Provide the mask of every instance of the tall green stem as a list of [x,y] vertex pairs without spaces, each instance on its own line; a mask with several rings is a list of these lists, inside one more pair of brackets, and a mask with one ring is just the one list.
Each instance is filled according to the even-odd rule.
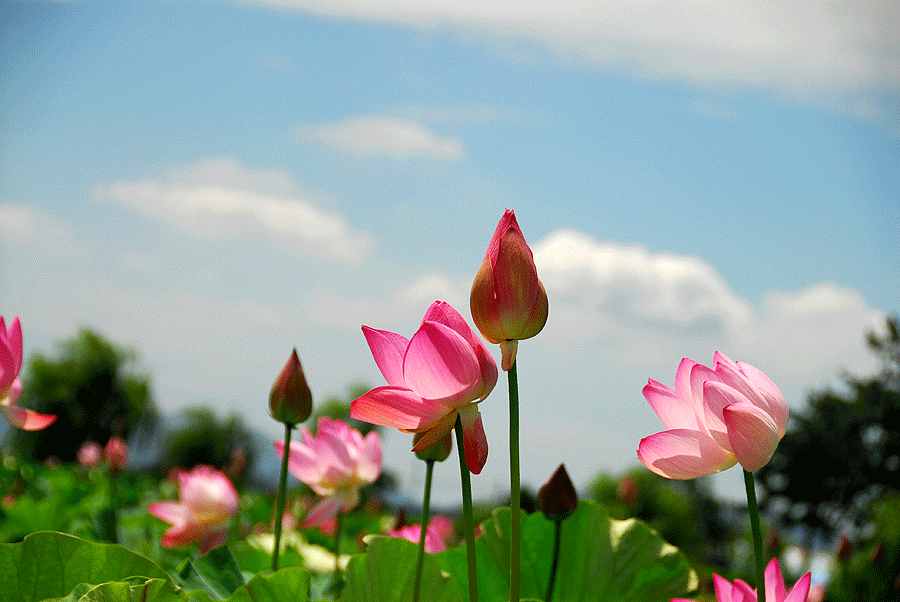
[[555,583],[560,553],[561,541],[561,532],[562,520],[554,520],[554,544],[549,581],[545,598],[545,602],[551,602],[554,590]]
[[474,528],[470,475],[468,467],[465,461],[465,450],[460,416],[457,414],[455,428],[460,465],[464,523],[466,547],[468,583],[469,602],[477,602],[478,598]]
[[341,579],[340,570],[340,551],[342,524],[342,512],[338,511],[336,516],[335,535],[335,547],[334,551],[335,557],[334,580],[335,596],[339,592]]
[[274,524],[274,546],[272,560],[272,571],[278,571],[278,565],[283,516],[285,504],[287,482],[288,462],[292,428],[289,423],[284,423],[285,429],[285,437],[278,495],[276,505]]
[[510,469],[510,508],[511,514],[510,533],[510,601],[518,602],[520,589],[520,505],[521,501],[520,482],[519,433],[519,401],[517,379],[517,370],[515,360],[508,371],[509,410],[509,447]]
[[764,577],[765,563],[759,515],[759,509],[756,496],[754,480],[752,473],[745,470],[743,472],[746,492],[748,501],[748,509],[754,546],[757,589],[757,602],[765,602],[765,584]]
[[418,546],[418,552],[414,578],[413,602],[419,602],[421,580],[425,550],[425,543],[427,528],[429,522],[430,506],[430,496],[435,460],[426,460],[426,472],[423,504],[420,525],[420,536]]

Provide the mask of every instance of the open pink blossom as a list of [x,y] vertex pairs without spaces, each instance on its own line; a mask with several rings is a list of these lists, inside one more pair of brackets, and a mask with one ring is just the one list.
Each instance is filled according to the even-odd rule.
[[[323,415],[318,422],[317,434],[313,435],[306,426],[301,428],[302,442],[291,442],[289,450],[288,469],[294,476],[307,485],[318,495],[324,498],[309,511],[303,522],[303,527],[319,525],[341,512],[350,512],[359,502],[359,488],[375,481],[381,473],[382,450],[379,434],[374,431],[363,437],[360,431],[351,428],[344,422]],[[275,442],[274,447],[280,459],[284,454],[284,440]]]
[[[431,521],[426,529],[424,547],[425,551],[429,553],[439,553],[447,548],[447,542],[444,538],[441,526]],[[418,544],[421,534],[421,525],[419,524],[405,526],[388,532],[387,536],[403,538]]]
[[481,472],[487,457],[487,442],[477,404],[491,392],[496,383],[498,375],[496,364],[484,344],[473,332],[459,313],[445,302],[435,301],[428,309],[418,330],[409,341],[399,334],[363,326],[363,331],[376,363],[389,385],[374,388],[351,403],[351,414],[354,418],[375,424],[397,428],[406,433],[424,433],[415,443],[413,451],[426,449],[444,438],[454,427],[458,415],[462,421],[465,459],[470,472],[477,474]]
[[673,479],[690,479],[727,469],[739,462],[745,470],[753,472],[768,462],[785,432],[788,419],[788,408],[784,397],[776,385],[757,368],[742,362],[735,362],[717,351],[712,369],[685,358],[678,367],[674,388],[652,380],[643,388],[643,394],[667,429],[641,440],[637,454],[643,464],[658,475]]
[[21,325],[18,317],[14,317],[8,328],[0,315],[0,413],[12,425],[18,428],[29,431],[41,430],[51,425],[58,418],[54,415],[43,414],[16,406],[22,390],[21,382],[18,375],[22,365],[23,351]]
[[97,465],[102,457],[103,451],[102,447],[97,442],[85,442],[79,449],[77,453],[77,458],[80,464],[86,468],[91,468]]
[[179,471],[176,476],[179,490],[179,502],[165,501],[152,504],[148,507],[149,513],[173,525],[162,536],[162,545],[168,548],[185,545],[198,540],[201,554],[225,543],[231,520],[237,512],[239,500],[237,491],[231,481],[221,472],[208,466],[199,465],[188,471]]
[[[777,560],[773,558],[767,566],[764,576],[766,602],[807,602],[810,588],[811,574],[808,572],[799,579],[792,588],[790,592],[787,591]],[[732,583],[718,575],[713,573],[713,582],[717,602],[757,602],[757,591],[739,578]],[[669,602],[692,602],[685,599],[674,599]]]

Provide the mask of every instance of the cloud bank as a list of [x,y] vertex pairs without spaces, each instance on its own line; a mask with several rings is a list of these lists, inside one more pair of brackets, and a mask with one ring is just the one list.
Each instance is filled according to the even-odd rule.
[[355,154],[365,156],[383,156],[400,159],[404,159],[417,156],[449,160],[458,159],[464,155],[463,143],[454,138],[442,138],[421,124],[411,120],[381,116],[367,116],[348,119],[334,123],[298,127],[295,133],[298,138],[310,137],[324,144]]
[[219,238],[246,238],[278,241],[292,245],[302,252],[331,261],[354,264],[362,262],[369,254],[374,245],[374,238],[367,232],[353,228],[342,216],[322,210],[312,201],[299,194],[297,185],[290,176],[277,170],[253,170],[228,157],[203,161],[187,167],[172,169],[164,178],[96,186],[92,195],[99,200],[124,206],[162,219],[192,233]]

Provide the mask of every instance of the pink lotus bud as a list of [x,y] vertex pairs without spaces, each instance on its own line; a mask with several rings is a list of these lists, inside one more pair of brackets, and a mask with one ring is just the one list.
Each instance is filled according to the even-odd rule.
[[637,502],[639,494],[637,485],[633,477],[629,476],[624,476],[620,481],[617,488],[617,497],[624,503],[631,506]]
[[563,463],[561,464],[547,483],[540,488],[538,495],[538,506],[547,518],[554,521],[560,521],[569,517],[577,508],[578,499],[576,491]]
[[503,352],[502,369],[509,370],[515,361],[516,347],[515,341],[532,337],[539,333],[545,325],[548,315],[548,301],[546,292],[538,277],[532,253],[518,225],[513,211],[507,210],[501,219],[490,242],[484,259],[475,278],[470,295],[470,306],[473,320],[483,336],[492,343],[499,343]]
[[109,467],[110,471],[114,473],[124,469],[128,461],[128,448],[125,442],[121,437],[113,436],[108,441],[103,452],[103,456]]
[[102,457],[103,451],[100,445],[95,442],[85,442],[79,449],[77,453],[77,459],[81,465],[87,468],[91,468],[97,465]]
[[270,396],[270,412],[273,418],[279,421],[293,426],[308,419],[312,410],[312,395],[304,374],[295,348],[274,384]]
[[168,548],[185,545],[198,540],[201,554],[225,543],[232,518],[237,513],[239,500],[237,491],[231,481],[221,472],[208,466],[199,465],[188,471],[181,471],[177,475],[180,502],[166,501],[151,504],[148,508],[149,513],[173,525],[163,534],[162,545]]
[[54,415],[43,414],[16,406],[22,390],[22,385],[18,375],[22,366],[23,352],[22,334],[19,318],[15,317],[7,328],[2,316],[0,316],[0,414],[14,427],[29,431],[41,430],[53,424],[58,418]]

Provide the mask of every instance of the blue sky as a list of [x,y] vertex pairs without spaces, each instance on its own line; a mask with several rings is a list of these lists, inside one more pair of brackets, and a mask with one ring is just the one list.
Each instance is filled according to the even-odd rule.
[[[639,391],[648,377],[671,383],[681,356],[708,363],[716,349],[759,366],[779,384],[794,408],[802,408],[806,392],[832,384],[846,370],[864,374],[878,367],[863,347],[863,332],[900,308],[900,15],[896,3],[501,2],[281,2],[1,2],[0,23],[0,312],[22,317],[26,352],[44,351],[86,324],[137,350],[160,405],[166,412],[201,402],[244,414],[254,427],[279,435],[264,406],[270,384],[295,345],[318,400],[355,382],[382,383],[358,326],[365,324],[411,335],[431,300],[446,299],[467,316],[467,292],[497,221],[507,207],[516,211],[550,295],[550,318],[543,334],[521,345],[519,363],[523,402],[523,479],[536,488],[564,461],[580,487],[600,470],[621,471],[635,464],[637,441],[661,428]],[[504,382],[482,405],[492,455],[474,486],[476,495],[490,496],[506,487]],[[407,436],[395,433],[386,437],[386,462],[415,497],[423,472],[407,453]],[[453,503],[458,476],[451,465],[437,475],[437,497]],[[726,472],[716,485],[739,491],[740,477]]]

